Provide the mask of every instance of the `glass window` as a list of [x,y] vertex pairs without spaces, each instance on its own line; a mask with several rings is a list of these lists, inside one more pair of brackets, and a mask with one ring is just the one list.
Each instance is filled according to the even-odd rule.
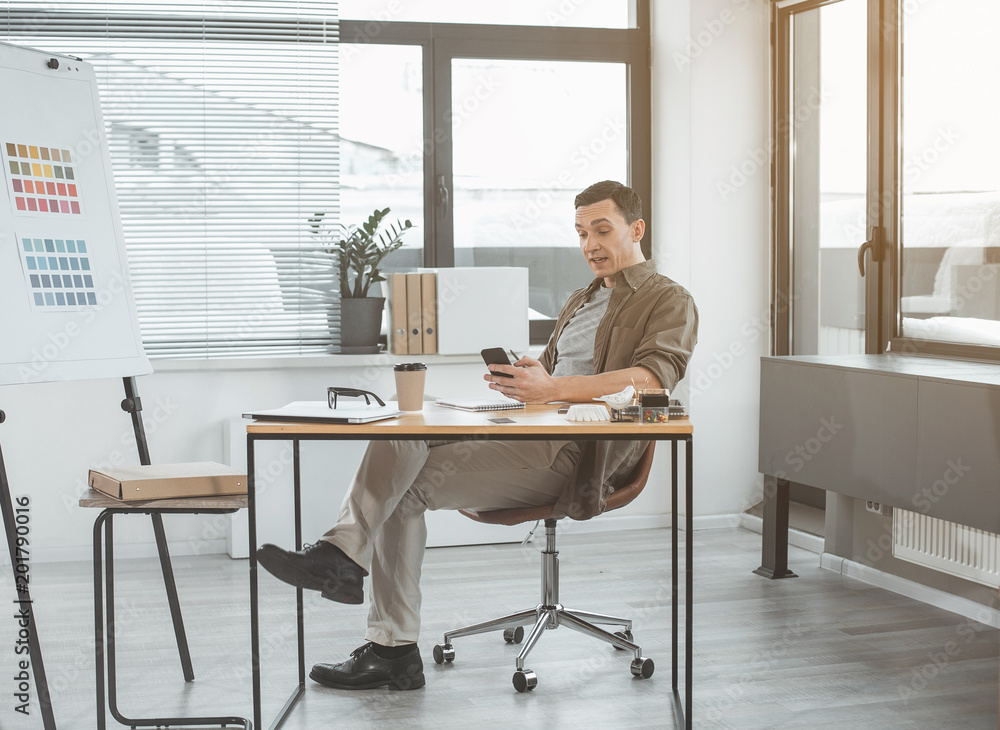
[[867,67],[865,54],[867,9],[865,0],[847,0],[799,13],[793,17],[793,63],[788,114],[793,153],[792,162],[791,353],[798,355],[861,353],[865,352],[864,285],[857,266],[857,249],[866,239],[866,187],[867,183],[866,124]]
[[[484,24],[615,28],[628,28],[630,0],[506,0],[502,2],[490,2],[462,0],[339,0],[340,17],[361,20]],[[346,36],[345,41],[360,40]]]
[[341,220],[346,225],[362,223],[376,209],[391,208],[390,221],[410,219],[416,228],[403,237],[404,246],[386,260],[385,271],[415,269],[423,263],[424,168],[423,164],[424,142],[422,121],[423,89],[422,53],[420,46],[341,44],[340,111],[340,198]]
[[575,194],[590,184],[608,178],[627,182],[626,66],[618,63],[567,62],[455,59],[452,63],[452,114],[454,169],[455,266],[523,266],[529,268],[530,303],[535,319],[555,318],[570,293],[594,277],[581,254],[573,224]]
[[901,163],[901,292],[902,334],[908,338],[996,346],[1000,346],[1000,141],[996,131],[1000,120],[1000,51],[995,42],[995,31],[1000,25],[1000,4],[992,0],[924,0],[903,15],[903,49]]

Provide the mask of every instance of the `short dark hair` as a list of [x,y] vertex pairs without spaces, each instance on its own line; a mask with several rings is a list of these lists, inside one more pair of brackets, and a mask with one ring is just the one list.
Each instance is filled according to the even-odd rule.
[[630,188],[618,182],[607,180],[591,185],[576,196],[574,202],[574,207],[578,208],[591,205],[609,199],[614,203],[627,223],[631,224],[642,217],[642,201],[638,194]]

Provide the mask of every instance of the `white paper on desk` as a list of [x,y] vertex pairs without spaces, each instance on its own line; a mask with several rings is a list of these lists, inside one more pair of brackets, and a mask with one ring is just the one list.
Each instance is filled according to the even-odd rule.
[[395,401],[388,401],[386,406],[370,405],[360,405],[339,403],[337,409],[331,409],[326,401],[296,401],[278,409],[260,410],[242,414],[244,418],[251,418],[264,421],[294,422],[349,423],[353,424],[366,423],[396,417],[402,415]]

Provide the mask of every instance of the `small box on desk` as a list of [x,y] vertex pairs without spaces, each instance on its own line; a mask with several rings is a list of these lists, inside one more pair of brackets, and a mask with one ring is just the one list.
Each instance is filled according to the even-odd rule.
[[107,495],[126,502],[159,499],[247,494],[247,474],[229,466],[213,462],[187,463],[140,466],[124,466],[98,470],[90,470],[88,481],[90,487]]
[[529,342],[529,284],[528,269],[523,267],[453,267],[449,268],[419,269],[419,272],[436,272],[437,352],[441,354],[477,354],[486,347],[502,347],[521,351],[527,349]]

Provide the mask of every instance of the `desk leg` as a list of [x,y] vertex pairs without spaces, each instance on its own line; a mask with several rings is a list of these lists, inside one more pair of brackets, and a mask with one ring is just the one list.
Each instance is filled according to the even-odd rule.
[[678,453],[677,440],[671,440],[671,499],[672,503],[671,552],[671,581],[672,593],[671,610],[672,632],[671,654],[672,670],[672,690],[674,701],[675,722],[678,728],[691,729],[692,723],[693,669],[693,502],[692,441],[689,436],[686,440],[685,487],[686,508],[685,523],[685,611],[684,702],[680,698],[678,675],[678,654],[679,582],[678,559],[679,549],[677,511],[678,495]]
[[[296,439],[293,443],[293,471],[294,533],[296,550],[302,550],[301,500],[300,445],[300,441]],[[302,587],[296,587],[297,656],[299,685],[304,691],[305,681],[304,636],[304,610],[303,591]]]
[[250,577],[251,648],[252,652],[251,662],[253,699],[253,727],[262,728],[260,653],[258,595],[258,582],[256,552],[257,548],[256,523],[254,438],[248,434],[247,441],[247,468],[249,556]]
[[788,529],[789,513],[789,481],[768,475],[764,476],[764,503],[762,546],[762,564],[754,573],[770,579],[798,577],[787,568]]
[[685,610],[686,614],[685,627],[685,729],[692,730],[693,703],[693,575],[693,440],[689,435],[686,441],[685,475],[686,515],[685,519],[686,541],[686,552],[685,559],[686,581]]
[[[248,433],[247,444],[248,527],[249,538],[251,627],[252,670],[254,726],[262,729],[262,704],[259,617],[258,602],[259,598],[258,577],[256,521],[254,437]],[[304,661],[303,590],[297,587],[297,614],[299,682],[271,724],[271,730],[276,730],[281,727],[297,701],[304,695],[305,679]],[[295,533],[296,549],[301,549],[301,513],[299,440],[293,438],[293,479],[295,514]]]

